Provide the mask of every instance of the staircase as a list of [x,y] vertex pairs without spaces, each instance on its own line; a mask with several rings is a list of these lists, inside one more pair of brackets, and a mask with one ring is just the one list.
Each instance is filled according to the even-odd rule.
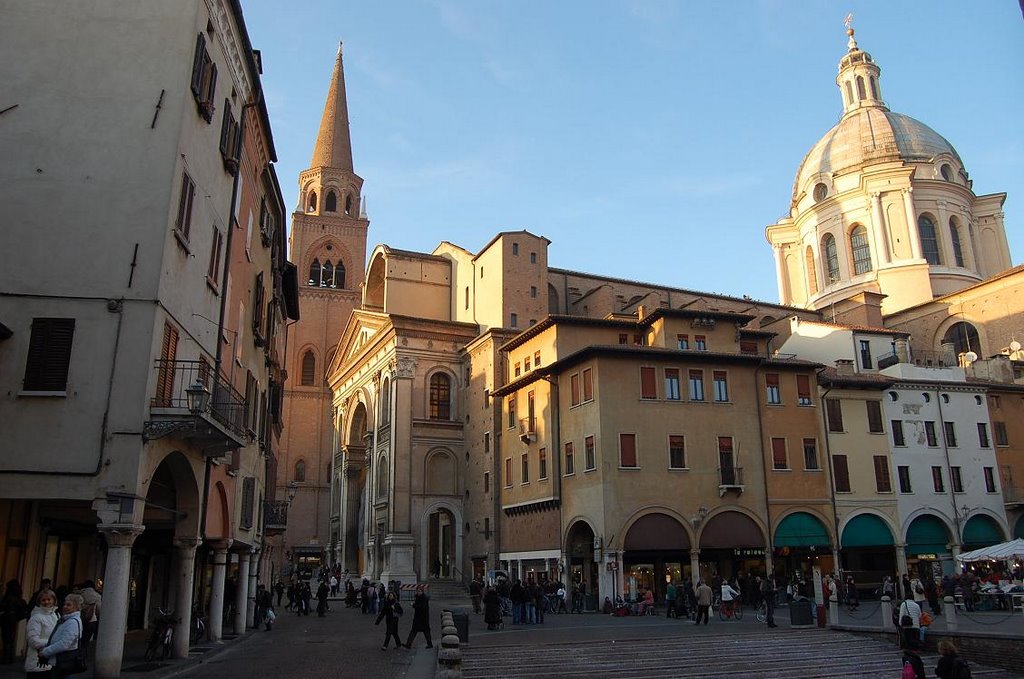
[[461,582],[448,579],[429,579],[422,581],[422,584],[429,585],[429,595],[432,601],[457,602],[468,606],[470,602],[467,589]]

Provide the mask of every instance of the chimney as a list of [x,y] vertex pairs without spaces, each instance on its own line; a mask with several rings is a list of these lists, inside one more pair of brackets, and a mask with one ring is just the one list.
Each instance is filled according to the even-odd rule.
[[893,343],[894,351],[899,363],[910,363],[909,352],[909,341],[905,338],[895,339]]
[[854,375],[854,364],[852,360],[848,359],[837,359],[835,362],[838,375]]

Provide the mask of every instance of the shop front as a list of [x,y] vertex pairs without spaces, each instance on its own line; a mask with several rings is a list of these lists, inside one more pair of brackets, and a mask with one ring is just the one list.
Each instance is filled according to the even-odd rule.
[[728,579],[741,577],[748,578],[767,573],[766,539],[762,530],[749,516],[736,511],[726,511],[715,515],[708,520],[700,533],[699,568],[699,578],[709,582],[716,576]]
[[988,516],[979,514],[972,517],[965,523],[963,531],[962,551],[969,551],[1001,543],[1005,541],[1002,530],[996,521]]
[[895,579],[898,573],[894,538],[890,528],[883,519],[873,514],[864,513],[852,517],[843,528],[840,543],[840,551],[842,571],[844,575],[853,575],[860,589],[877,589],[887,575]]
[[640,518],[630,526],[623,544],[622,595],[628,599],[636,599],[649,589],[653,589],[655,601],[664,601],[668,582],[681,583],[684,578],[690,577],[690,538],[684,527],[675,519],[665,514],[653,513]]
[[[795,512],[786,516],[777,526],[773,542],[775,547],[774,572],[780,582],[795,583],[805,589],[814,581],[813,572],[816,568],[822,573],[831,573],[834,569],[834,562],[831,550],[831,540],[826,528],[820,519],[807,512]],[[802,592],[806,597],[808,592]]]
[[913,520],[907,530],[905,553],[907,558],[908,571],[921,577],[936,577],[952,573],[954,569],[952,555],[949,548],[950,534],[944,522],[938,516],[924,513]]

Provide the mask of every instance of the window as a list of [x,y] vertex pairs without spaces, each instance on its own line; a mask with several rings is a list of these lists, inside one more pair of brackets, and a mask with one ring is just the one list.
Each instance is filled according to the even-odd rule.
[[328,192],[325,201],[325,211],[330,212],[337,212],[337,198],[336,194],[333,190]]
[[583,401],[588,402],[593,400],[593,393],[592,368],[586,368],[582,371],[583,383]]
[[888,458],[883,455],[877,455],[873,457],[876,486],[877,493],[892,493],[892,488],[888,465]]
[[217,77],[217,66],[212,60],[206,47],[206,41],[204,33],[198,33],[191,82],[191,88],[200,114],[208,123],[212,121],[214,110],[214,101]]
[[815,202],[819,202],[823,200],[827,197],[828,193],[828,187],[823,183],[819,183],[814,186],[813,192],[813,198]]
[[539,368],[541,365],[541,353],[539,350],[534,352],[534,364],[535,368]]
[[258,408],[259,384],[252,372],[248,370],[246,372],[246,382],[244,410],[244,418],[250,434],[256,435],[258,418],[259,413]]
[[514,377],[518,378],[522,375],[521,363],[517,361],[514,365]]
[[430,407],[429,418],[435,420],[451,420],[451,382],[449,376],[443,373],[436,373],[430,377],[429,389]]
[[941,466],[932,466],[931,470],[933,482],[934,492],[939,493],[945,492],[944,483]]
[[986,492],[991,493],[996,493],[996,488],[994,476],[994,471],[993,467],[984,467],[983,471],[985,482]]
[[594,436],[587,436],[585,439],[585,470],[589,471],[596,469],[596,460],[595,441]]
[[958,267],[964,267],[964,260],[958,226],[955,219],[951,218],[950,220],[949,227],[953,251],[955,264]]
[[514,256],[518,256],[519,252],[519,247],[518,243],[512,243],[512,255]]
[[567,442],[564,447],[565,455],[565,475],[570,475],[574,474],[574,457],[573,442]]
[[870,400],[865,402],[868,422],[868,431],[871,433],[884,433],[883,426],[881,402],[879,401]]
[[695,345],[696,350],[701,351],[707,351],[706,338],[704,335],[695,335],[694,339]]
[[990,447],[990,441],[988,432],[987,423],[977,423],[978,434],[979,438],[979,443],[980,447],[985,448]]
[[316,359],[313,350],[309,348],[303,355],[301,366],[301,373],[300,382],[301,386],[313,386],[315,381],[316,365]]
[[720,484],[731,486],[736,485],[740,482],[738,470],[735,465],[733,442],[732,437],[722,436],[718,438],[718,442]]
[[910,475],[908,466],[898,466],[897,471],[898,473],[899,489],[901,493],[912,493],[912,487]]
[[670,435],[668,443],[669,451],[669,469],[681,469],[685,468],[685,440],[683,436],[679,435]]
[[759,353],[758,349],[758,345],[756,341],[740,341],[740,353],[746,355],[756,355]]
[[521,456],[521,483],[525,484],[529,482],[529,466],[528,453],[523,453]]
[[[390,416],[391,418],[390,407],[391,393],[390,380],[386,378],[383,381],[381,389],[380,406],[380,418],[382,426],[390,423]],[[485,434],[485,437],[489,437],[489,434]]]
[[680,380],[679,369],[675,368],[666,368],[664,371],[664,392],[666,400],[680,400]]
[[684,334],[678,334],[677,337],[677,348],[681,350],[689,350],[689,339],[688,335]]
[[784,438],[771,438],[773,470],[785,470],[789,469],[787,457],[786,442]]
[[484,452],[489,454],[491,446],[491,432],[484,432]]
[[853,104],[853,91],[852,86],[850,81],[845,81],[845,89],[846,101],[848,105]]
[[470,291],[468,285],[464,289],[464,308],[469,310],[470,300]]
[[954,493],[963,493],[964,491],[962,476],[962,469],[958,466],[954,466],[950,468],[951,476],[951,488]]
[[537,253],[535,252],[531,252],[530,255],[530,263],[532,264],[536,264],[537,260]]
[[[174,389],[175,375],[176,349],[179,338],[178,330],[168,322],[165,322],[160,355],[159,366],[155,397],[153,404],[158,407],[172,407],[176,390]],[[26,390],[51,391],[64,391],[64,386],[52,389],[29,388],[28,383],[28,375],[26,372]],[[32,357],[32,348],[30,344],[30,364]],[[35,322],[33,328],[33,340],[35,337]],[[66,367],[63,381],[66,381]],[[70,337],[68,341],[70,351]],[[53,386],[57,386],[55,380]]]
[[1005,422],[999,421],[995,421],[993,424],[994,434],[997,446],[1009,446],[1007,431]]
[[504,486],[507,488],[511,488],[513,484],[512,477],[512,459],[513,458],[509,457],[504,459]]
[[194,199],[195,185],[187,173],[183,172],[178,209],[174,227],[177,234],[184,243],[188,243],[190,234],[193,201]]
[[[34,318],[32,323],[23,384],[24,391],[39,392],[62,392],[66,390],[76,320],[72,318]],[[158,377],[157,397],[165,392],[169,400],[173,392],[173,350],[170,356],[165,356],[162,350],[161,359],[170,359],[170,364],[162,362],[159,376],[163,378],[163,382],[169,382],[161,392],[161,381]],[[164,349],[168,347],[168,328],[173,332],[174,347],[176,348],[177,331],[172,327],[165,324]]]
[[222,126],[219,147],[224,167],[233,176],[238,172],[241,150],[241,127],[235,119],[231,109],[230,100],[224,99],[224,110],[222,114]]
[[704,389],[703,370],[689,370],[689,399],[692,401],[704,401]]
[[955,428],[955,423],[951,422],[944,422],[944,432],[947,446],[952,447],[957,447],[957,442]]
[[926,442],[929,447],[936,447],[938,446],[935,422],[933,421],[925,421],[924,424],[926,436]]
[[527,431],[530,433],[536,432],[535,409],[535,392],[531,390],[528,392],[528,396]]
[[935,224],[928,215],[921,215],[918,219],[918,227],[922,251],[922,255],[930,265],[937,265],[941,264],[941,259],[939,245],[936,233]]
[[815,296],[818,292],[818,283],[816,273],[815,259],[813,250],[809,245],[805,251],[805,262],[808,285],[810,294]]
[[628,334],[619,334],[618,337],[618,344],[623,345],[628,344]]
[[940,168],[940,173],[943,179],[948,182],[953,182],[953,174],[951,169],[948,164],[943,164]]
[[903,424],[901,420],[892,420],[891,423],[893,443],[894,446],[906,446],[903,428]]
[[257,274],[253,289],[253,313],[252,326],[254,334],[254,338],[257,342],[257,346],[262,346],[264,339],[264,323],[265,301],[266,290],[264,284],[264,274],[262,271]]
[[766,387],[766,400],[768,404],[782,404],[779,375],[775,373],[768,373],[765,375]]
[[535,286],[531,286],[530,289],[531,298],[536,298],[537,296],[537,287]]
[[637,468],[636,441],[635,434],[619,433],[620,455],[620,467],[629,468]]
[[570,376],[570,388],[571,406],[576,406],[580,404],[580,391],[579,374],[575,373]]
[[656,399],[655,368],[651,367],[640,367],[641,394],[641,399]]
[[518,325],[518,318],[516,313],[511,313],[510,316],[510,323],[511,327],[516,328]]
[[856,76],[856,84],[858,97],[858,101],[866,99],[866,94],[864,80],[862,76]]
[[531,358],[529,355],[524,358],[524,372],[529,372],[531,369]]
[[538,480],[548,479],[546,452],[546,448],[540,448],[539,453],[539,467]]
[[872,369],[872,364],[871,349],[869,340],[859,340],[859,351],[861,363],[861,367],[865,369]]
[[831,234],[827,234],[823,237],[821,250],[825,256],[826,269],[828,277],[827,284],[832,284],[836,282],[840,279],[840,274],[838,252],[835,237]]
[[729,395],[727,375],[726,371],[713,371],[714,398],[716,402],[729,402]]
[[207,276],[209,282],[216,288],[219,284],[221,251],[223,242],[223,236],[219,229],[214,224],[213,233],[212,244]]
[[270,210],[267,206],[267,200],[264,195],[261,199],[259,222],[261,241],[264,246],[270,246],[274,234],[277,221],[277,213]]
[[508,428],[513,428],[517,425],[516,418],[517,420],[516,405],[516,397],[513,395],[508,398],[507,403],[508,407],[507,416],[507,424]]
[[870,272],[872,267],[870,248],[867,231],[863,225],[858,225],[852,231],[850,235],[850,241],[853,258],[854,275],[858,275]]
[[802,406],[807,406],[812,405],[810,382],[810,377],[807,375],[796,375],[798,398],[798,404]]
[[816,440],[805,438],[802,443],[804,458],[804,470],[818,470],[820,469],[817,452]]
[[826,400],[826,407],[828,424],[830,432],[845,432],[843,424],[841,400],[837,399],[831,398]]
[[484,472],[483,477],[483,491],[485,494],[490,492],[490,472]]
[[294,481],[301,483],[306,481],[306,463],[302,460],[300,460],[295,463],[294,470]]
[[833,456],[834,483],[836,492],[851,492],[850,480],[849,473],[847,455],[837,454]]
[[880,99],[877,85],[877,81],[874,76],[870,76],[869,81],[871,94],[873,99]]

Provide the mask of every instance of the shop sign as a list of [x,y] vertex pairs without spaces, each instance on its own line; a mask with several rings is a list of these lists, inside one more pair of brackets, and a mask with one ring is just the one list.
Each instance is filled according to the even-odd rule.
[[935,554],[918,554],[917,557],[920,560],[937,560],[939,557]]
[[762,557],[766,554],[764,549],[756,549],[750,548],[744,549],[738,548],[734,550],[734,557]]

